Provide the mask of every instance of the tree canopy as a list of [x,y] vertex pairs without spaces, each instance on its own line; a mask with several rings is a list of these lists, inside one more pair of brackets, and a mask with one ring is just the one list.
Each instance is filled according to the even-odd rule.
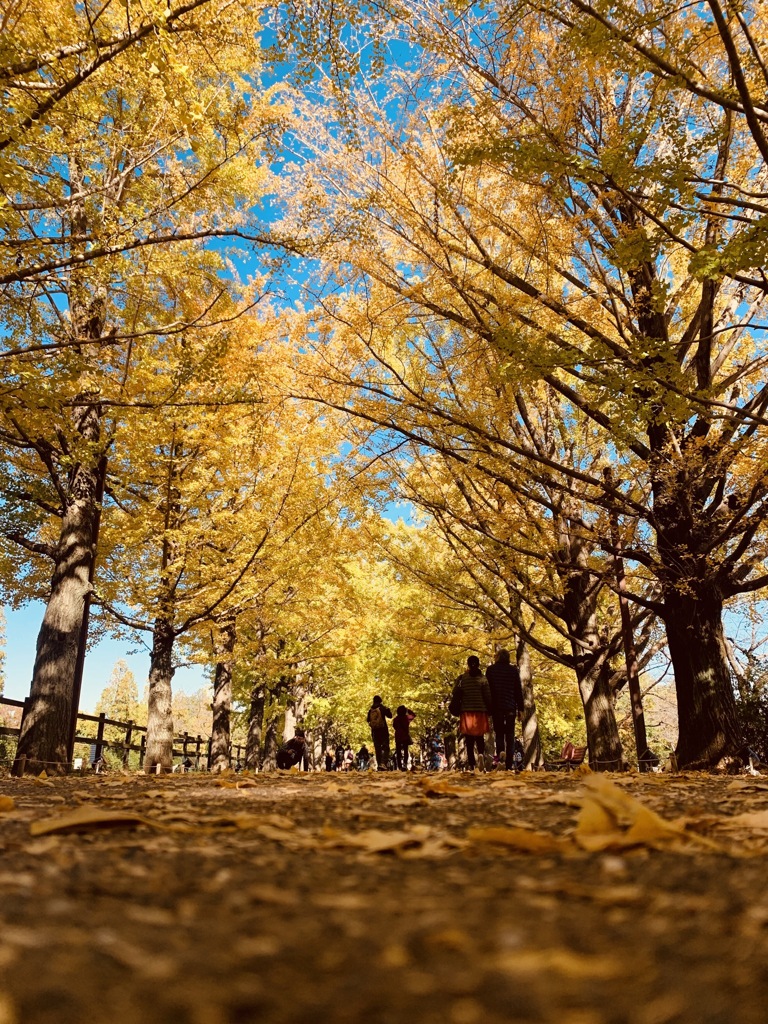
[[[69,6],[60,19],[40,0],[8,10],[4,31],[0,273],[3,325],[1,584],[9,602],[40,596],[48,601],[19,751],[31,765],[64,765],[91,602],[103,628],[148,631],[152,638],[148,766],[169,770],[174,646],[212,667],[217,764],[227,764],[230,710],[249,715],[250,745],[300,717],[358,738],[370,693],[389,688],[419,707],[424,728],[440,727],[448,685],[471,650],[489,661],[500,644],[517,652],[526,685],[525,741],[534,765],[544,743],[567,738],[579,703],[593,767],[620,767],[628,761],[613,705],[628,686],[641,759],[639,679],[650,685],[671,668],[679,716],[678,763],[703,768],[736,758],[743,745],[733,681],[744,667],[724,625],[749,605],[757,623],[768,576],[765,348],[768,81],[765,14],[754,4],[634,5],[410,2],[393,5],[231,5],[226,0]],[[412,521],[394,527],[387,515],[399,500]]]

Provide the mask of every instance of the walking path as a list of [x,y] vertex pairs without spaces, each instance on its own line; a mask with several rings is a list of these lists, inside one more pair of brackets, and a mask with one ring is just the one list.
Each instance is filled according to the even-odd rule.
[[581,769],[573,774],[393,775],[275,773],[270,775],[0,779],[0,1024],[82,1024],[83,1019],[122,1024],[488,1024],[764,1024],[768,1002],[768,779],[700,776],[594,776]]

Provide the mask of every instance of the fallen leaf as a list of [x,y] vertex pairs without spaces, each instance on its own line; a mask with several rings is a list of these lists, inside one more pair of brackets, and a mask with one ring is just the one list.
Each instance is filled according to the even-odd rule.
[[39,786],[54,787],[54,783],[47,775],[44,771],[37,775],[24,775],[24,782],[32,782],[32,783]]
[[760,811],[746,812],[728,817],[724,817],[717,819],[717,826],[722,829],[727,830],[735,830],[741,833],[748,830],[754,830],[760,832],[768,832],[768,810],[758,810]]
[[606,981],[624,976],[626,972],[626,964],[620,956],[612,957],[602,954],[598,956],[586,954],[566,948],[558,947],[539,950],[530,950],[504,951],[495,957],[495,966],[505,972],[527,974],[543,977],[554,975],[576,980]]
[[409,830],[392,830],[370,829],[354,833],[344,833],[327,829],[324,833],[327,846],[335,848],[350,848],[373,854],[392,853],[405,857],[420,856],[442,856],[449,850],[455,849],[457,844],[434,835],[428,826],[417,825]]
[[0,796],[0,813],[7,812],[15,809],[16,805],[14,799],[10,797],[6,796]]
[[656,848],[668,848],[672,846],[683,850],[702,845],[723,852],[717,844],[705,837],[686,831],[684,827],[674,822],[666,820],[635,798],[623,792],[621,788],[604,776],[594,773],[583,780],[588,791],[584,795],[574,837],[578,845],[589,852],[645,846]]
[[317,892],[310,894],[308,898],[311,904],[322,909],[356,912],[368,909],[371,901],[357,893],[348,892],[344,893],[330,892],[325,893]]
[[469,841],[475,844],[488,844],[504,846],[527,852],[540,853],[552,853],[573,850],[573,844],[569,841],[544,833],[537,832],[528,828],[517,826],[491,826],[469,828],[466,834]]
[[56,816],[37,820],[30,825],[30,835],[35,836],[64,832],[80,832],[103,828],[133,827],[143,824],[158,824],[149,821],[144,816],[127,811],[113,811],[83,806]]
[[447,780],[434,780],[426,777],[418,780],[418,784],[426,797],[440,797],[455,798],[472,793],[473,790],[465,786],[459,786]]
[[425,802],[424,797],[410,796],[403,794],[394,793],[386,796],[384,798],[389,806],[399,807],[403,808],[408,807],[424,806]]

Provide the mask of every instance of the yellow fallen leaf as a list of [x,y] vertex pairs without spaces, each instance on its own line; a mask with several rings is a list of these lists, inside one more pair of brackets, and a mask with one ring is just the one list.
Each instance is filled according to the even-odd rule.
[[345,892],[328,892],[326,893],[308,893],[308,900],[312,905],[323,909],[354,912],[367,910],[373,898],[368,899],[359,893]]
[[0,813],[10,811],[14,809],[16,805],[14,799],[10,797],[6,796],[0,796]]
[[758,810],[760,811],[746,812],[728,817],[718,819],[717,824],[719,828],[741,832],[751,829],[760,832],[768,831],[768,810]]
[[52,817],[37,820],[30,825],[30,835],[37,836],[61,832],[79,832],[102,828],[131,827],[142,824],[158,825],[141,815],[126,811],[113,811],[84,806]]
[[431,831],[428,826],[416,826],[409,830],[392,830],[370,829],[355,833],[338,833],[334,836],[328,838],[329,845],[340,847],[349,847],[359,849],[369,853],[398,852],[410,847],[423,845],[426,840],[430,837]]
[[23,777],[25,782],[31,782],[34,784],[49,787],[54,787],[54,783],[47,775],[45,771],[42,771],[39,775],[25,774]]
[[539,950],[517,950],[500,952],[494,959],[496,967],[508,973],[533,975],[547,977],[554,975],[576,980],[607,981],[625,976],[626,968],[624,960],[620,956],[592,955],[561,947]]
[[472,793],[473,790],[465,786],[459,786],[448,780],[435,780],[426,777],[419,779],[417,784],[422,790],[426,797],[442,797],[455,798]]
[[605,835],[613,831],[615,826],[615,818],[596,800],[582,800],[578,826],[579,835]]
[[679,824],[666,820],[604,776],[593,774],[583,779],[587,791],[584,795],[574,837],[579,846],[591,852],[640,846],[688,849],[697,845],[720,851],[719,845],[706,838],[687,831]]
[[409,796],[404,794],[394,793],[393,794],[385,795],[384,798],[389,806],[393,806],[403,808],[407,807],[424,806],[425,802],[424,798],[420,796]]
[[466,834],[469,841],[476,844],[491,844],[505,846],[526,852],[541,853],[563,852],[574,849],[572,843],[554,836],[518,826],[490,826],[488,827],[473,827],[468,829]]

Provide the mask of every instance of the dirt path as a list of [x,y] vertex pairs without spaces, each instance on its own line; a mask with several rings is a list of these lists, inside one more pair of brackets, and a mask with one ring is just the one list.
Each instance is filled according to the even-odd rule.
[[597,778],[589,775],[385,776],[276,774],[269,776],[103,777],[44,781],[0,779],[0,1024],[256,1024],[338,1024],[481,1024],[497,1022],[548,1024],[763,1024],[768,1018],[768,780],[675,776]]

